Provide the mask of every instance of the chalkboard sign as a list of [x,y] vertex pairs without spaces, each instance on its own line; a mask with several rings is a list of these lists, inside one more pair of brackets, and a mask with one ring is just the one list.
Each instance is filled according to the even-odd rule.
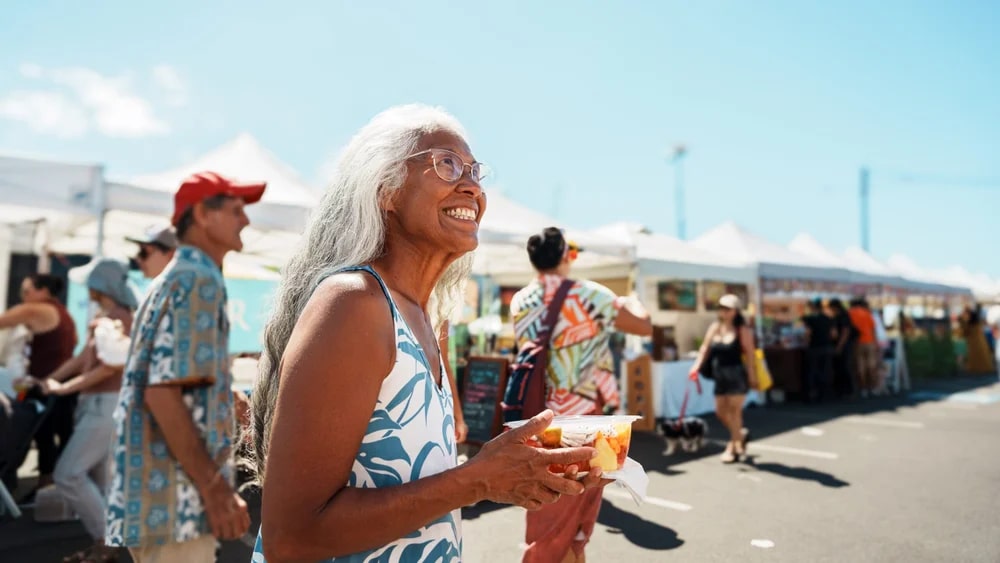
[[504,389],[506,385],[508,363],[506,359],[493,357],[470,357],[466,366],[462,394],[462,409],[466,425],[468,426],[467,442],[471,444],[481,444],[487,442],[499,433],[502,419],[501,404]]

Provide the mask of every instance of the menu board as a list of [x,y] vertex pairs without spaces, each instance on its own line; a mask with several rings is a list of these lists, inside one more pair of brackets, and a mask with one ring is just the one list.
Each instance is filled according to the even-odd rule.
[[462,409],[465,421],[468,428],[467,442],[471,444],[483,444],[499,433],[502,418],[501,403],[507,379],[508,362],[505,358],[489,357],[470,357],[466,366],[462,396]]
[[690,311],[697,311],[697,282],[693,281],[680,281],[672,280],[657,283],[657,292],[658,306],[659,310]]

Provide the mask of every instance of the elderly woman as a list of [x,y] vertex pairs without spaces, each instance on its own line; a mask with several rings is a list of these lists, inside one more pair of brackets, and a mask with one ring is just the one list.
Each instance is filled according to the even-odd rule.
[[[545,402],[547,408],[560,415],[596,415],[614,411],[619,405],[619,390],[614,377],[609,339],[613,330],[644,336],[653,333],[649,315],[637,301],[617,296],[603,285],[587,280],[568,280],[571,267],[580,249],[565,239],[561,229],[551,227],[529,238],[527,245],[529,260],[538,272],[538,278],[517,293],[510,303],[518,345],[523,346],[534,340],[540,331],[552,329],[547,372]],[[595,489],[576,497],[565,497],[557,503],[527,514],[525,563],[566,562],[583,561],[585,547],[594,529],[602,498],[602,491]],[[547,309],[563,283],[569,288],[553,327],[544,327]]]
[[495,438],[467,463],[457,467],[452,393],[438,348],[440,329],[468,273],[487,199],[480,184],[487,169],[473,157],[460,124],[442,110],[413,105],[393,108],[376,117],[356,134],[341,155],[335,179],[312,218],[301,246],[286,267],[273,316],[268,324],[261,376],[253,395],[254,441],[262,484],[262,524],[254,556],[254,563],[296,561],[461,561],[460,508],[486,499],[534,509],[600,484],[596,471],[580,479],[549,473],[549,463],[589,460],[597,453],[589,447],[547,451],[526,446],[524,440],[546,428],[552,415],[548,410],[523,427]]
[[98,305],[99,312],[91,326],[86,344],[80,354],[69,360],[44,379],[33,380],[44,393],[61,396],[80,393],[76,409],[74,431],[55,468],[54,481],[59,492],[79,517],[84,527],[96,543],[91,549],[71,555],[63,562],[96,562],[116,560],[117,550],[104,545],[105,521],[105,500],[114,426],[112,415],[118,400],[124,357],[114,353],[111,348],[122,349],[120,341],[128,336],[137,302],[136,292],[128,280],[127,264],[108,258],[99,258],[87,266],[86,284],[92,301]]

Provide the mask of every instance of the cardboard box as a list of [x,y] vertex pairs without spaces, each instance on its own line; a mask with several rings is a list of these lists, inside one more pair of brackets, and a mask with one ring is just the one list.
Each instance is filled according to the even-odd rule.
[[652,372],[652,358],[648,355],[643,355],[632,361],[626,362],[627,370],[626,386],[628,413],[643,417],[633,423],[633,430],[642,431],[653,431],[655,427],[655,415],[653,397]]

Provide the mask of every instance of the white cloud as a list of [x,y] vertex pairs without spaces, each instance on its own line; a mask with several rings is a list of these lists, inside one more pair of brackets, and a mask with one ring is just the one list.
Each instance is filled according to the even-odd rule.
[[51,89],[14,92],[0,97],[0,116],[25,123],[36,131],[63,136],[80,136],[93,129],[109,137],[137,138],[168,133],[171,127],[155,114],[152,104],[134,91],[128,78],[105,76],[91,69],[80,67],[46,69],[34,64],[21,64],[19,71],[25,77],[48,83]]
[[153,82],[163,91],[168,105],[176,107],[182,106],[186,104],[188,98],[187,85],[176,69],[168,65],[158,65],[152,69]]
[[63,138],[72,138],[82,136],[88,129],[88,121],[86,113],[80,105],[62,93],[37,91],[15,91],[0,99],[0,117],[24,123],[38,133],[54,135]]
[[29,78],[41,78],[43,74],[43,69],[39,65],[32,63],[24,63],[19,67],[19,71],[22,76]]

